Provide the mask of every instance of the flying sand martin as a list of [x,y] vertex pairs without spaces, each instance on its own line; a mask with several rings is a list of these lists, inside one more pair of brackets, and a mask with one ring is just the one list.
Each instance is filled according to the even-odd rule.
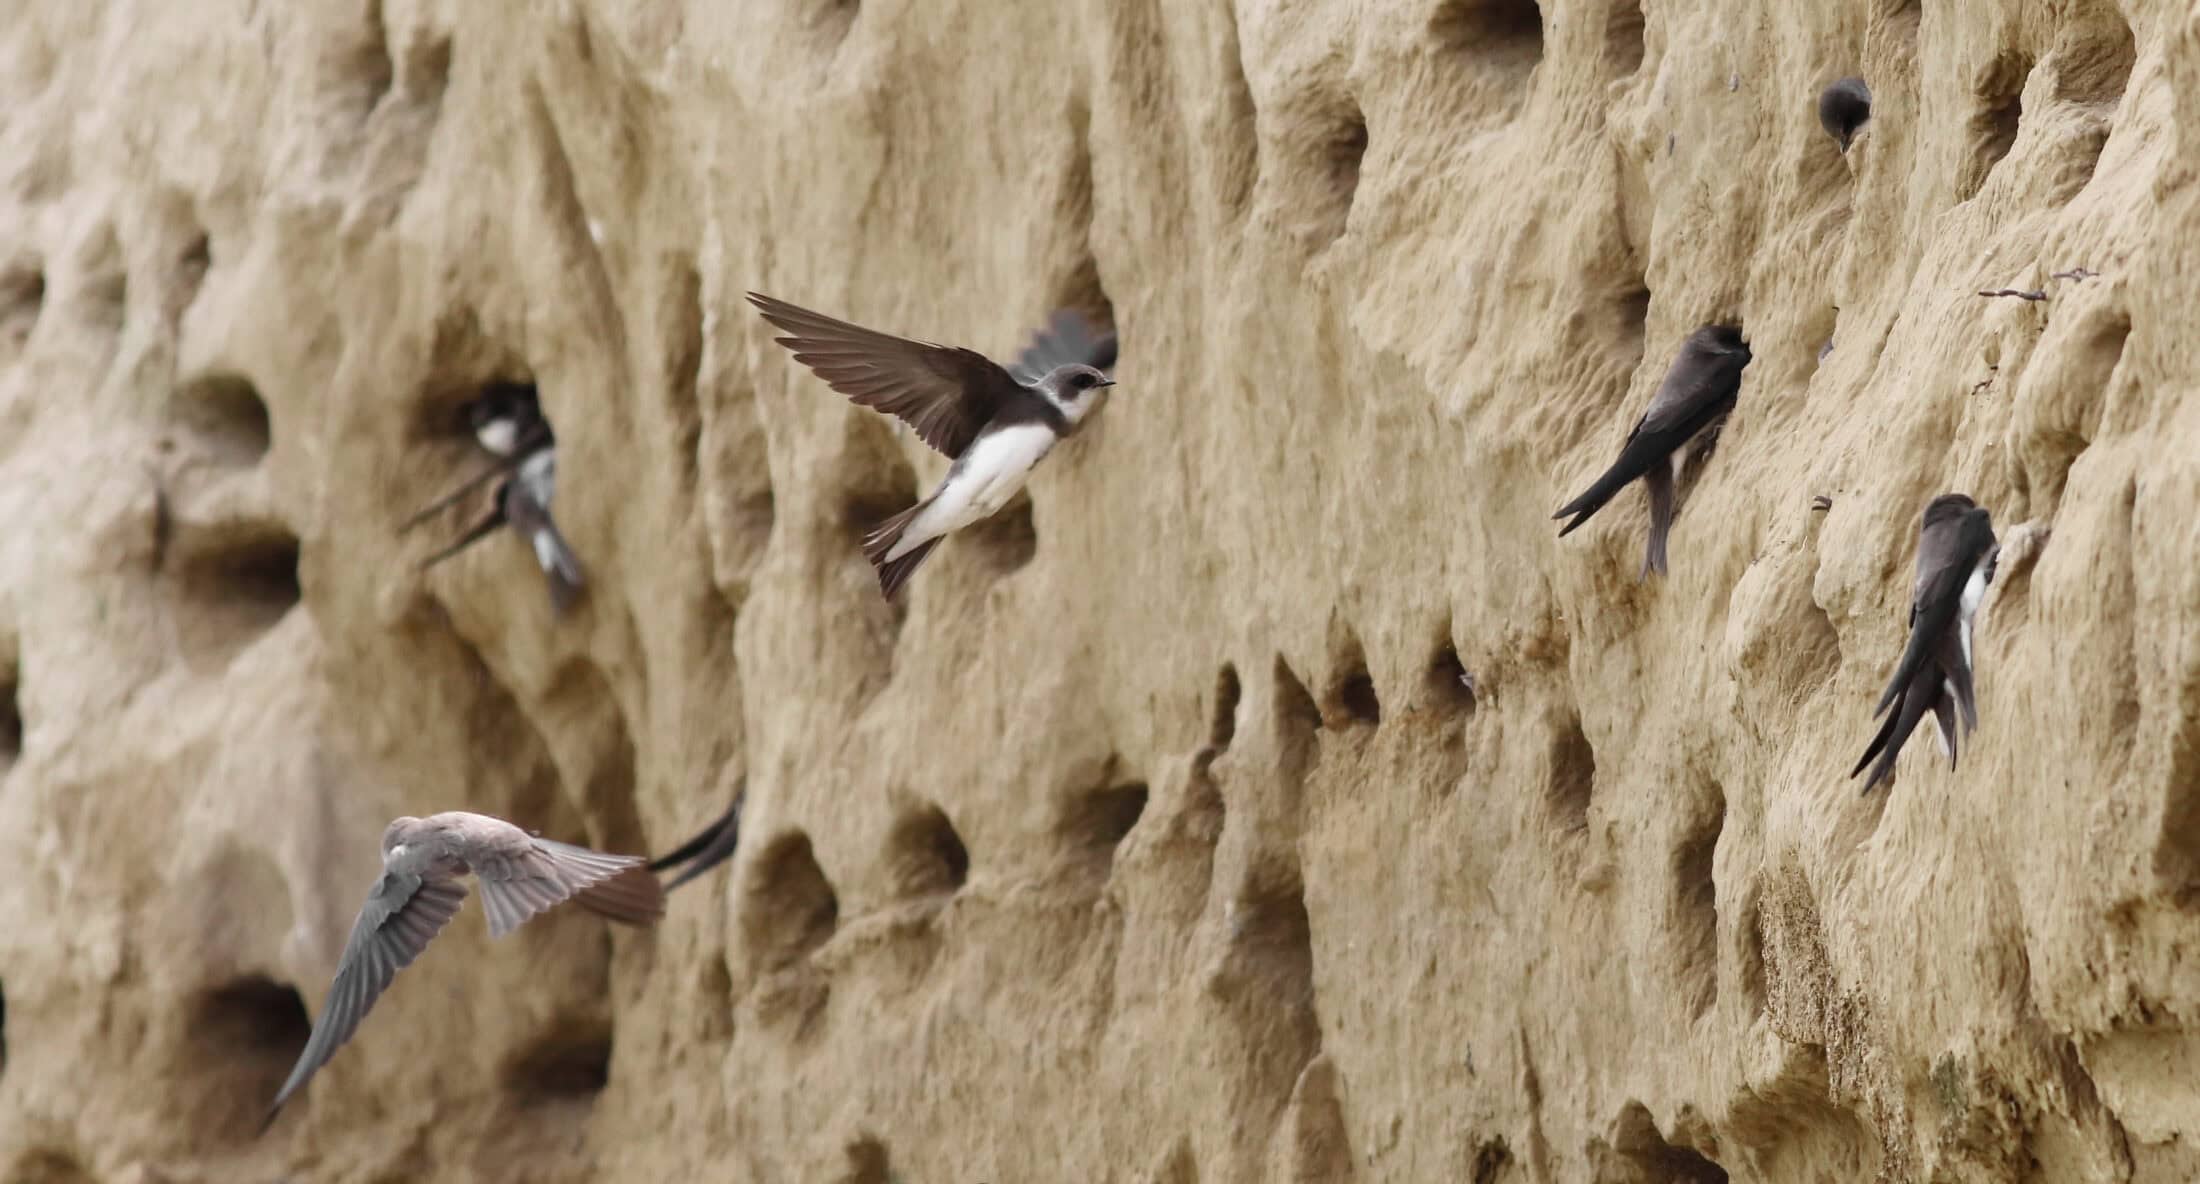
[[1976,614],[1995,573],[1999,550],[1988,511],[1963,494],[1949,493],[1935,498],[1924,511],[1917,549],[1908,644],[1873,714],[1887,717],[1851,774],[1851,779],[1879,758],[1862,791],[1865,795],[1893,772],[1899,752],[1929,709],[1936,719],[1940,743],[1953,769],[1959,749],[1957,723],[1959,713],[1965,735],[1977,729],[1972,638]]
[[1851,76],[1836,81],[1824,89],[1818,99],[1818,115],[1822,126],[1835,141],[1844,155],[1849,150],[1857,133],[1871,117],[1872,95],[1863,79]]
[[664,913],[663,889],[637,856],[612,855],[537,837],[501,819],[465,812],[445,812],[425,818],[400,817],[387,826],[382,841],[383,870],[370,889],[347,942],[324,1007],[291,1074],[277,1094],[260,1129],[266,1130],[282,1107],[350,1037],[398,972],[411,964],[458,911],[467,893],[462,877],[470,873],[479,881],[491,939],[504,937],[533,916],[569,899],[608,919],[634,925],[654,924]]
[[1673,518],[1676,483],[1686,458],[1686,446],[1700,432],[1719,423],[1734,408],[1743,371],[1753,357],[1737,326],[1703,325],[1688,336],[1645,413],[1631,430],[1618,460],[1582,494],[1558,510],[1553,518],[1573,518],[1559,533],[1562,537],[1582,525],[1630,482],[1641,477],[1650,502],[1650,531],[1641,575],[1667,572],[1667,540]]
[[568,611],[586,584],[580,561],[557,528],[550,511],[555,491],[556,448],[547,446],[525,457],[512,474],[498,486],[491,509],[455,542],[421,562],[422,571],[459,552],[501,525],[508,525],[528,543],[545,577],[554,610],[561,615]]
[[747,297],[768,321],[791,335],[774,339],[831,386],[858,405],[896,416],[909,425],[926,444],[954,460],[947,474],[928,498],[876,525],[863,540],[864,555],[876,567],[882,594],[890,600],[942,538],[1000,511],[1023,486],[1032,470],[1060,440],[1074,433],[1101,401],[1099,392],[1115,383],[1094,366],[1077,363],[1059,364],[1031,384],[1020,382],[1007,370],[975,351],[892,336],[819,314],[753,291]]

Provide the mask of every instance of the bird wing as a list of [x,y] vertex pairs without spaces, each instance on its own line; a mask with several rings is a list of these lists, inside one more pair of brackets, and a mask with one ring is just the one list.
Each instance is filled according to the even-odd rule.
[[293,1070],[276,1097],[267,1115],[267,1122],[348,1039],[399,970],[409,965],[458,911],[466,896],[464,883],[455,879],[429,879],[414,875],[396,875],[385,871],[372,886],[346,945],[326,1003]]
[[[603,854],[590,849],[531,836],[509,824],[483,816],[478,824],[454,826],[447,832],[450,852],[465,861],[479,880],[492,939],[506,935],[537,914],[644,863],[640,857]],[[639,886],[629,879],[610,895],[623,898]],[[603,902],[615,908],[619,903],[608,899]]]
[[487,468],[476,474],[448,493],[418,510],[399,527],[399,533],[406,533],[464,498],[489,481],[507,473],[519,465],[520,459],[498,458]]
[[1991,530],[1980,517],[1967,515],[1957,523],[1921,535],[1918,554],[1918,569],[1910,612],[1911,636],[1896,669],[1873,713],[1875,718],[1893,704],[1916,671],[1934,655],[1957,619],[1964,584],[1986,549],[1993,545]]
[[958,456],[989,422],[1000,403],[1023,389],[1010,372],[972,350],[895,337],[810,311],[752,291],[747,297],[766,319],[790,334],[775,339],[828,384],[860,406],[891,414],[907,423],[926,444],[951,457]]
[[1669,370],[1630,439],[1642,434],[1656,437],[1679,433],[1678,443],[1690,438],[1737,396],[1738,383],[1726,381],[1719,359],[1684,353]]
[[725,815],[675,850],[652,861],[649,866],[652,870],[663,871],[684,862],[693,861],[664,887],[668,892],[708,871],[734,854],[737,849],[740,835],[740,815],[746,798],[745,791],[736,794],[734,802]]
[[511,489],[510,480],[498,489],[491,506],[454,541],[423,559],[417,569],[423,571],[450,558],[487,535],[506,522],[506,510]]
[[1111,371],[1116,361],[1117,339],[1114,331],[1104,331],[1093,321],[1074,308],[1065,307],[1056,311],[1045,328],[1035,333],[1030,343],[1017,359],[1016,367],[1034,380],[1063,364],[1084,364],[1103,371]]

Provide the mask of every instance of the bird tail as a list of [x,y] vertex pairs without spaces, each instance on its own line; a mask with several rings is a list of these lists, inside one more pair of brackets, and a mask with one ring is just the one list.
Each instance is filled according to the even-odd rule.
[[1653,466],[1643,477],[1650,504],[1648,537],[1643,567],[1638,579],[1653,573],[1662,576],[1667,575],[1667,542],[1675,510],[1675,489],[1674,478],[1669,466]]
[[558,531],[554,523],[545,517],[534,533],[531,541],[537,560],[545,575],[554,609],[560,616],[569,610],[585,586],[585,577],[576,554]]
[[881,522],[868,533],[863,541],[864,556],[875,566],[883,597],[890,601],[939,542],[939,538],[929,539],[898,558],[888,558],[918,513],[929,503],[927,499]]
[[1587,490],[1554,513],[1553,519],[1573,517],[1559,532],[1561,537],[1572,532],[1607,504],[1627,483],[1629,475],[1624,473],[1621,466],[1616,466],[1604,474]]
[[581,889],[572,896],[575,902],[606,919],[630,925],[649,925],[662,918],[665,910],[665,890],[654,873],[638,863],[608,879]]
[[1960,746],[1959,741],[1957,707],[1947,694],[1935,696],[1932,710],[1940,735],[1942,746],[1949,758],[1951,771],[1956,767]]
[[1913,682],[1900,697],[1899,705],[1895,711],[1888,713],[1870,746],[1849,775],[1852,779],[1877,757],[1879,761],[1860,792],[1867,796],[1874,787],[1892,775],[1900,751],[1937,697],[1929,685],[1921,686]]

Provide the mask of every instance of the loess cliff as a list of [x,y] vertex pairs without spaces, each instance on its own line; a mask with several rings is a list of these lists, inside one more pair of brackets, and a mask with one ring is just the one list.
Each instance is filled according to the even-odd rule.
[[[775,1180],[841,1182],[2183,1181],[2200,1175],[2200,10],[2185,0],[304,0],[15,0],[0,26],[0,1175],[26,1182]],[[881,598],[859,538],[941,478],[947,461],[795,364],[741,297],[751,288],[889,331],[1010,357],[1058,306],[1113,319],[1122,344],[1109,402],[1001,515],[945,544],[896,605]],[[469,808],[610,851],[666,851],[745,794],[741,850],[638,933],[566,909],[492,944],[472,902],[264,1138],[253,1132],[318,1013],[391,817]],[[1869,797],[1848,776],[1905,639],[1919,512],[1950,489],[1988,506],[2004,546],[1976,636],[1981,724],[1952,770],[1924,734]],[[1738,322],[1755,354],[1715,450],[1684,485],[1668,578],[1637,580],[1647,513],[1634,488],[1563,541],[1550,514],[1610,464],[1689,330]],[[585,598],[558,618],[526,547],[506,532],[420,572],[480,501],[405,533],[414,511],[479,467],[462,408],[498,384],[533,385],[559,440],[556,518],[589,572]],[[1850,73],[1869,80],[1875,114],[1846,155],[1817,123],[1819,88]]]

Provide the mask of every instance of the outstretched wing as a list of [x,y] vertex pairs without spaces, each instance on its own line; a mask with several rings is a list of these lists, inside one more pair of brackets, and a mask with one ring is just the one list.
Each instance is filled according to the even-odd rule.
[[483,818],[484,825],[447,831],[451,851],[469,865],[479,881],[492,939],[506,935],[537,914],[576,896],[593,893],[600,903],[622,914],[618,919],[636,921],[653,920],[662,913],[662,896],[652,875],[645,884],[625,873],[644,864],[640,857],[604,854],[590,849],[531,836],[501,821]]
[[1076,309],[1065,307],[1056,311],[1050,318],[1047,326],[1035,333],[1030,343],[1017,359],[1016,368],[1033,382],[1058,366],[1069,364],[1083,364],[1105,372],[1112,371],[1117,358],[1117,336],[1113,330],[1104,330]]
[[747,297],[767,320],[790,334],[776,339],[829,385],[858,405],[896,416],[909,425],[926,444],[951,457],[959,456],[990,420],[1001,402],[1022,389],[1010,372],[975,351],[901,338],[857,326],[752,291]]
[[348,1039],[399,970],[409,965],[458,911],[467,893],[462,881],[384,873],[375,881],[346,945],[328,998],[295,1067],[270,1107],[263,1130],[285,1103]]

